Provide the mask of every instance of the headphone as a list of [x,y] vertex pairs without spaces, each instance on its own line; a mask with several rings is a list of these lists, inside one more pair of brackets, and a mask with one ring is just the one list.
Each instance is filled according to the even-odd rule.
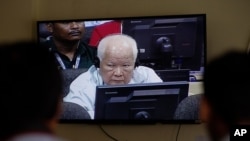
[[[94,66],[97,68],[101,67],[100,66],[100,59],[96,56],[94,59]],[[134,68],[138,67],[140,65],[138,57],[137,56],[135,63]]]
[[98,57],[96,56],[95,55],[94,62],[94,66],[97,68],[101,67],[100,66],[100,61]]

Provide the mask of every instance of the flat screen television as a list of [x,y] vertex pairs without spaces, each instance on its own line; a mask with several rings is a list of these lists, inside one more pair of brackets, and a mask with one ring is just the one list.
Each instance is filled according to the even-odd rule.
[[[160,77],[166,82],[189,82],[189,76],[195,77],[195,73],[202,74],[204,69],[206,49],[206,14],[184,14],[180,15],[168,15],[152,16],[130,17],[100,18],[64,19],[37,21],[37,39],[39,43],[43,42],[50,39],[52,35],[46,28],[47,23],[60,22],[66,23],[74,21],[77,22],[81,22],[85,24],[85,29],[84,34],[81,40],[90,46],[97,47],[98,42],[104,37],[109,34],[116,33],[121,33],[130,35],[136,40],[138,47],[138,60],[141,65],[147,66],[153,68]],[[100,118],[92,120],[72,117],[74,118],[61,119],[62,122],[88,122],[92,123],[99,122],[104,123],[108,121],[106,118]],[[195,123],[200,120],[196,118],[177,120],[169,118],[167,120],[163,117],[158,117],[151,120],[146,120],[146,122],[152,121],[168,121],[181,123],[188,122]],[[165,100],[169,103],[169,95],[162,95],[158,96],[150,95],[149,97],[158,101]],[[136,86],[127,86],[117,87],[119,94],[123,95],[125,94],[119,90],[134,90]],[[97,88],[97,93],[104,93],[105,90],[112,89],[115,87],[101,86]],[[177,95],[173,94],[172,103],[179,103],[182,99],[177,100]],[[150,86],[146,87],[140,84],[140,89],[145,89],[145,93],[149,87],[151,90],[157,86]],[[162,85],[158,84],[157,88],[162,89],[166,89],[171,85]],[[124,118],[115,118],[119,122],[132,121]],[[97,106],[104,103],[99,99],[96,104]],[[101,99],[112,99],[111,97],[105,96]],[[173,111],[165,114],[171,115]],[[184,94],[188,97],[188,91]],[[178,84],[175,87],[183,86]],[[159,109],[155,107],[156,111]],[[74,73],[74,78],[76,77]]]

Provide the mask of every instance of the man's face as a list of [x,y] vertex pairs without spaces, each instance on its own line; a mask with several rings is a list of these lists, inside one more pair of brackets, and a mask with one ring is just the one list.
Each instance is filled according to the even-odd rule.
[[53,23],[49,26],[51,26],[49,30],[52,32],[53,37],[57,39],[57,40],[72,41],[80,40],[82,37],[84,33],[84,27],[85,29],[84,22],[80,21],[78,22],[74,22],[74,21],[72,22],[63,22]]
[[132,49],[124,44],[118,47],[112,46],[107,47],[106,51],[104,53],[104,57],[100,63],[100,73],[103,79],[104,83],[109,84],[107,85],[124,84],[128,84],[131,79],[133,74],[134,64],[134,59],[132,51]]

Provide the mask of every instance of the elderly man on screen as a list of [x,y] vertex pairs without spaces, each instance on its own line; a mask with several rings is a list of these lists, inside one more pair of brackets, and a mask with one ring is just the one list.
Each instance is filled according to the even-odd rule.
[[82,74],[73,81],[70,86],[70,90],[67,96],[63,97],[65,102],[70,102],[78,104],[85,108],[91,116],[92,120],[94,117],[95,100],[96,88],[97,85],[111,85],[124,84],[145,83],[162,82],[159,76],[155,73],[153,69],[143,66],[136,66],[136,60],[138,51],[136,41],[128,35],[120,34],[113,34],[105,37],[101,40],[98,46],[97,54],[98,60],[95,65],[91,66],[88,71]]

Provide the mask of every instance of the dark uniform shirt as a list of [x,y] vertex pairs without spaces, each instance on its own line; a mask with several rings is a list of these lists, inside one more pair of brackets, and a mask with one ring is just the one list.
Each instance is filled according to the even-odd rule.
[[58,66],[61,69],[71,69],[84,68],[88,68],[92,65],[94,64],[94,59],[96,55],[96,49],[87,45],[86,43],[82,42],[79,45],[76,51],[72,60],[71,60],[65,55],[60,53],[57,49],[53,41],[51,40],[49,40],[45,42],[46,46],[48,46],[50,50],[50,51],[54,52],[55,55],[57,60]]

